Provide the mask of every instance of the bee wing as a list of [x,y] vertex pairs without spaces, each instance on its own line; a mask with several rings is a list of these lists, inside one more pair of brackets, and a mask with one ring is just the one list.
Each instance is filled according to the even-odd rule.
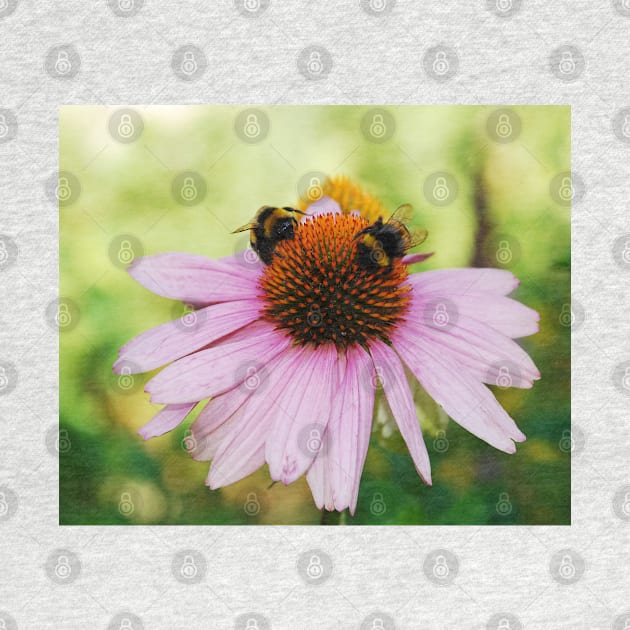
[[409,235],[409,239],[408,248],[412,248],[422,243],[427,239],[428,233],[427,229],[420,227],[416,226],[412,226],[407,228]]
[[233,234],[250,230],[257,226],[255,222],[251,222],[249,223],[244,225],[236,229],[231,232]]
[[413,206],[410,204],[403,204],[398,207],[390,217],[387,222],[397,222],[405,224],[410,223],[413,217]]

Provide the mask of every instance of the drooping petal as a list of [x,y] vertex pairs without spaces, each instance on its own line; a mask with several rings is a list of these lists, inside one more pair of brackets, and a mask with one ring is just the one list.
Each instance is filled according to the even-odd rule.
[[160,325],[137,336],[120,349],[119,358],[114,365],[114,372],[119,373],[124,369],[129,373],[138,373],[151,370],[191,353],[247,325],[260,317],[261,303],[254,299],[212,305],[195,312],[196,324],[192,327],[188,325],[185,314],[180,319]]
[[445,411],[454,420],[469,431],[493,446],[508,453],[512,453],[516,450],[512,440],[522,441],[526,438],[507,413],[502,408],[490,390],[475,377],[444,356],[437,345],[410,332],[404,326],[391,336],[395,349],[427,392]]
[[265,444],[269,437],[271,427],[278,415],[284,413],[277,401],[288,387],[296,387],[300,385],[291,381],[301,357],[299,353],[287,351],[269,362],[266,380],[261,385],[260,389],[252,392],[246,400],[227,421],[217,431],[227,427],[226,431],[221,434],[206,483],[213,489],[231,484],[248,475],[264,464],[265,458]]
[[261,321],[249,327],[245,327],[235,339],[200,351],[180,359],[165,368],[146,385],[145,390],[150,393],[152,402],[184,403],[217,396],[241,384],[248,378],[259,379],[265,363],[285,349],[289,345],[291,337],[275,330],[274,325]]
[[229,257],[223,261],[210,259],[202,256],[172,252],[143,257],[136,260],[129,266],[128,271],[134,279],[154,293],[169,298],[195,304],[207,304],[252,298],[258,295],[259,291],[257,284],[261,269],[261,265],[251,265],[243,261],[235,262],[235,257]]
[[530,388],[535,380],[540,379],[540,373],[529,356],[516,342],[482,322],[473,319],[459,312],[450,314],[450,321],[441,326],[432,321],[431,313],[426,310],[422,301],[414,298],[404,325],[414,335],[428,339],[457,364],[462,366],[481,381],[491,384],[501,384],[501,379],[507,376],[511,387]]
[[188,404],[167,405],[161,410],[146,424],[141,427],[138,432],[145,440],[162,435],[176,428],[186,417],[195,406],[197,402]]
[[432,270],[411,275],[409,281],[418,293],[434,291],[459,293],[476,292],[489,293],[497,295],[506,295],[516,288],[520,282],[510,271],[491,268],[457,268],[455,269]]
[[370,344],[370,350],[375,366],[380,369],[382,386],[390,408],[399,428],[400,432],[408,447],[418,473],[427,484],[431,486],[431,468],[428,454],[417,416],[414,402],[404,370],[399,357],[395,352],[381,341],[377,340]]
[[346,366],[344,379],[335,401],[326,434],[326,447],[318,454],[318,458],[322,458],[328,469],[328,477],[332,492],[334,509],[341,511],[348,507],[353,515],[358,497],[360,481],[369,445],[375,392],[372,383],[373,366],[369,355],[359,345],[346,350]]
[[322,196],[320,199],[310,204],[306,210],[306,216],[302,217],[301,222],[308,220],[309,217],[315,217],[324,214],[341,214],[341,209],[338,203],[330,197]]
[[292,355],[296,356],[294,372],[283,370],[286,385],[281,391],[274,408],[275,416],[266,444],[265,454],[272,479],[288,484],[294,481],[308,469],[318,451],[308,447],[311,434],[315,436],[312,440],[322,440],[333,408],[333,400],[339,384],[336,378],[337,350],[331,343],[314,348],[306,347],[290,348]]

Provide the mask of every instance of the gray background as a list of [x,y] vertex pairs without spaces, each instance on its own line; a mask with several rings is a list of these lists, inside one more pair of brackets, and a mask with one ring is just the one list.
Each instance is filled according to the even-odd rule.
[[[630,130],[622,127],[630,105],[629,2],[558,2],[474,1],[447,7],[447,3],[375,0],[371,2],[165,2],[129,0],[62,3],[4,0],[0,4],[0,149],[1,223],[0,280],[2,288],[0,371],[0,628],[134,628],[494,628],[623,629],[630,620],[630,501],[628,395],[622,379],[629,362],[627,294],[630,276],[630,256],[622,256],[630,231],[627,215]],[[576,321],[573,333],[573,498],[571,527],[232,528],[200,527],[57,527],[58,465],[49,437],[57,416],[57,332],[46,324],[46,308],[57,295],[57,206],[51,202],[45,184],[57,168],[57,109],[60,104],[241,103],[442,103],[571,104],[573,108],[573,169],[582,187],[573,209],[573,287]],[[194,73],[183,76],[180,70],[183,45],[196,46]],[[313,580],[304,572],[305,562],[316,552],[322,560],[323,576]],[[195,559],[194,576],[180,571],[187,554]],[[322,63],[313,74],[306,63],[315,49]],[[437,51],[447,63],[446,72],[432,70]],[[434,572],[437,555],[447,559],[447,574]],[[568,50],[571,62],[560,72],[559,64]]]

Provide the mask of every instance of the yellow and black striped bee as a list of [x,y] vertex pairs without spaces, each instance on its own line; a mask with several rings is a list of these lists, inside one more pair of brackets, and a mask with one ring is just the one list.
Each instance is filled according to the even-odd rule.
[[414,208],[409,204],[404,204],[399,207],[385,223],[381,217],[374,223],[359,232],[354,239],[360,240],[357,244],[357,261],[360,266],[366,269],[375,270],[379,268],[392,266],[393,261],[404,256],[409,249],[424,242],[428,235],[427,229],[417,227],[409,227],[405,224],[412,218]]
[[257,212],[253,220],[247,224],[236,229],[231,233],[236,233],[250,230],[250,243],[252,248],[266,265],[271,264],[275,248],[279,241],[293,239],[294,231],[299,221],[296,215],[305,215],[302,211],[289,207],[282,207],[262,206]]

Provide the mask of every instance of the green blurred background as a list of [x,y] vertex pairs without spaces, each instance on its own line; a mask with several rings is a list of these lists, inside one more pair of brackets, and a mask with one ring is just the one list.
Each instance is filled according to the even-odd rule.
[[[134,108],[124,120],[120,109],[72,106],[60,109],[60,292],[73,322],[60,326],[60,523],[69,524],[316,524],[322,521],[304,477],[290,486],[271,485],[266,468],[232,486],[212,492],[203,485],[209,463],[193,461],[186,451],[189,421],[168,435],[145,442],[135,432],[159,410],[141,390],[151,374],[138,375],[125,390],[110,371],[119,347],[140,332],[181,315],[185,307],[150,293],[128,277],[115,255],[123,240],[130,242],[132,256],[177,250],[217,258],[246,248],[247,235],[229,235],[263,204],[294,205],[321,174],[348,175],[392,210],[405,201],[414,204],[417,222],[430,230],[423,249],[437,254],[412,270],[467,266],[506,266],[522,280],[514,296],[541,313],[540,333],[519,341],[532,356],[543,376],[531,390],[496,390],[495,394],[528,437],[513,456],[501,453],[460,428],[417,393],[433,472],[433,487],[424,486],[385,407],[379,405],[355,514],[326,516],[325,522],[355,524],[570,524],[570,201],[567,176],[570,166],[570,107],[392,106],[382,110],[369,107],[253,107],[255,127],[245,132],[244,125],[253,121],[248,107],[206,106]],[[185,177],[193,177],[194,199],[180,193]],[[133,134],[117,134],[119,123],[132,122]]]

